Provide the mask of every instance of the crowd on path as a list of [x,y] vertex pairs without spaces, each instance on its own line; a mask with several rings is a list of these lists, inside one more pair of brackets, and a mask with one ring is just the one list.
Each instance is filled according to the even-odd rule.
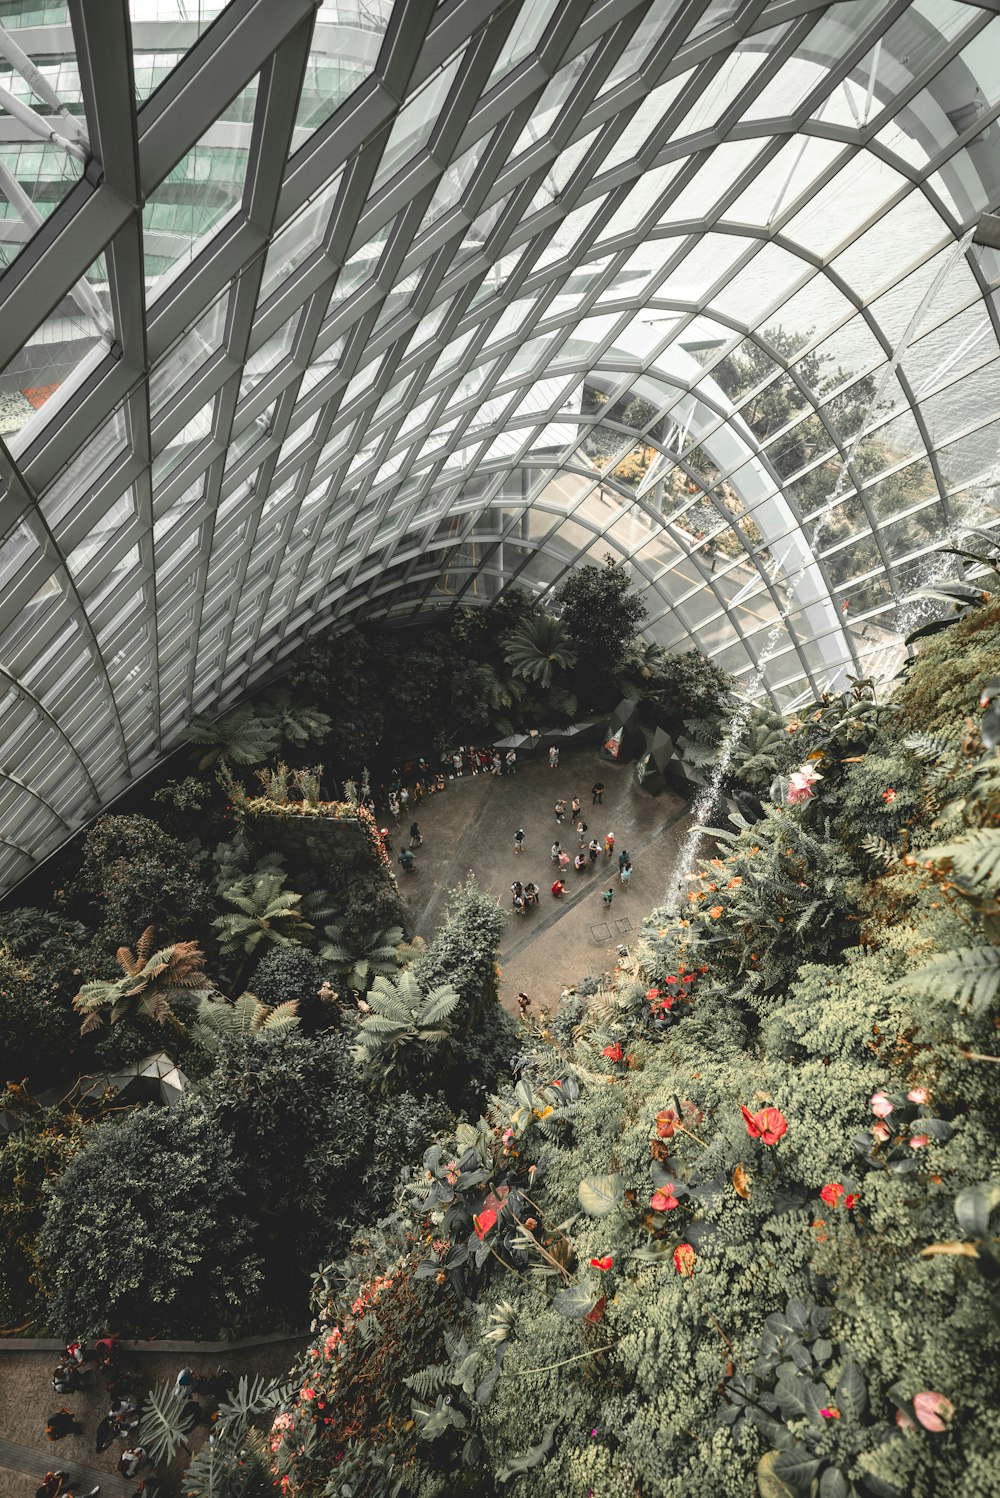
[[[155,1472],[142,1475],[148,1455],[135,1437],[140,1425],[139,1378],[123,1364],[117,1339],[110,1335],[97,1339],[92,1349],[82,1340],[70,1341],[51,1378],[54,1393],[68,1397],[92,1387],[91,1381],[95,1374],[103,1379],[109,1408],[97,1423],[94,1452],[102,1454],[119,1441],[123,1444],[116,1466],[121,1477],[130,1482],[139,1479],[131,1498],[151,1498],[157,1485]],[[214,1375],[199,1375],[189,1368],[182,1368],[176,1378],[175,1393],[181,1401],[177,1421],[188,1433],[200,1425],[211,1427],[218,1415],[221,1404],[237,1386],[233,1375],[220,1367]],[[101,1484],[79,1493],[67,1470],[47,1471],[34,1498],[96,1498]],[[63,1404],[49,1415],[44,1429],[47,1440],[54,1443],[70,1435],[83,1435],[84,1428],[75,1410]]]

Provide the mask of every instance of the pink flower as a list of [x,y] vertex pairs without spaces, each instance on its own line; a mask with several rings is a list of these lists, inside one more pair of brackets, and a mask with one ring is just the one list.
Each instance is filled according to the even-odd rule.
[[871,1111],[876,1117],[883,1119],[889,1116],[893,1111],[893,1105],[887,1096],[882,1091],[876,1091],[872,1096],[870,1100]]
[[841,1419],[840,1412],[836,1407],[824,1407],[820,1409],[820,1413],[823,1418],[832,1420]]
[[954,1407],[950,1399],[939,1393],[931,1391],[925,1391],[914,1396],[913,1403],[915,1412],[920,1423],[926,1429],[933,1432],[943,1432],[954,1416]]
[[651,1198],[650,1205],[654,1211],[663,1212],[676,1208],[679,1204],[678,1200],[673,1194],[673,1183],[665,1183],[664,1187],[656,1191]]
[[789,776],[788,804],[798,804],[806,801],[812,797],[814,784],[823,778],[812,765],[807,762]]
[[908,1100],[914,1103],[922,1105],[929,1101],[929,1094],[926,1088],[922,1087],[918,1087],[909,1091],[907,1095]]
[[300,1392],[300,1397],[304,1400],[311,1400],[315,1398],[316,1394],[314,1389],[308,1386],[302,1388]]
[[897,793],[892,787],[888,787],[882,794],[882,798],[886,805],[891,805],[897,797]]
[[911,1136],[909,1142],[911,1149],[917,1150],[925,1148],[930,1142],[930,1136],[926,1134],[918,1134]]
[[873,1126],[873,1134],[876,1140],[881,1143],[887,1142],[891,1137],[891,1131],[885,1123],[880,1121]]

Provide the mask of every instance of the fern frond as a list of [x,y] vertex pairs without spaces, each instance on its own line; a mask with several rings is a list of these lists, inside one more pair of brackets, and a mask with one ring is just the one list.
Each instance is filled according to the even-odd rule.
[[923,850],[923,859],[935,862],[950,862],[955,879],[971,893],[994,896],[1000,883],[1000,828],[984,828],[975,830],[951,842]]
[[981,1017],[1000,1005],[1000,949],[993,947],[956,949],[936,957],[919,970],[903,979],[897,986],[922,997],[951,999],[963,1013]]

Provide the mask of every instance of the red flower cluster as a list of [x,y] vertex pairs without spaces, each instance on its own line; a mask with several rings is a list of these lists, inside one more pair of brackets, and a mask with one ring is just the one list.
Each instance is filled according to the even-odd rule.
[[683,1276],[688,1277],[693,1277],[696,1255],[693,1246],[687,1243],[681,1243],[675,1248],[673,1257],[677,1272]]
[[820,1195],[825,1204],[831,1207],[837,1207],[843,1199],[843,1206],[850,1211],[856,1204],[860,1193],[847,1193],[841,1183],[828,1183],[821,1188]]
[[652,1014],[662,1013],[671,1009],[677,1001],[689,1000],[698,976],[708,970],[705,966],[688,971],[681,962],[676,973],[669,974],[660,985],[649,988],[645,996],[651,1007]]
[[787,1120],[776,1107],[766,1107],[756,1114],[752,1114],[745,1106],[741,1105],[741,1109],[749,1136],[753,1138],[760,1138],[765,1145],[771,1146],[777,1143],[787,1130]]
[[606,1046],[602,1051],[602,1056],[616,1063],[623,1061],[623,1050],[620,1042],[616,1042],[612,1045]]

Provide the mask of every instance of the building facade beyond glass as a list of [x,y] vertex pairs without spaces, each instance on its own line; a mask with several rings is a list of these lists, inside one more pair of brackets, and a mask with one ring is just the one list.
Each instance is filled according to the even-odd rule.
[[982,227],[1000,203],[1000,2],[992,0],[282,0],[0,0],[0,888],[10,885],[179,741],[193,712],[216,712],[283,666],[302,640],[327,625],[492,600],[514,582],[545,595],[575,566],[613,554],[644,593],[651,637],[672,651],[698,647],[783,708],[856,677],[891,674],[922,607],[913,594],[950,568],[935,549],[967,527],[994,525],[1000,425],[999,253]]

